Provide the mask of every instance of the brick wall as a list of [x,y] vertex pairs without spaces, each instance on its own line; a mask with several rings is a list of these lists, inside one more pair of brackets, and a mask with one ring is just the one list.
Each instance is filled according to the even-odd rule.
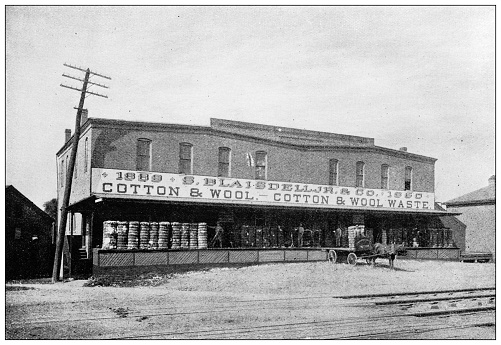
[[136,170],[136,144],[138,138],[146,138],[152,140],[152,171],[161,172],[178,173],[179,157],[179,142],[190,142],[193,146],[193,174],[202,175],[217,176],[218,158],[218,147],[227,147],[231,148],[231,177],[254,179],[254,169],[247,166],[246,153],[254,153],[261,150],[268,152],[268,166],[267,179],[277,181],[328,184],[328,160],[335,157],[339,162],[339,185],[355,187],[355,171],[356,161],[365,161],[365,187],[379,189],[381,184],[381,164],[390,165],[390,189],[404,190],[404,170],[407,165],[413,167],[413,191],[434,192],[434,162],[402,158],[399,154],[391,155],[379,152],[374,148],[338,148],[330,150],[320,149],[301,149],[279,144],[272,144],[249,139],[240,139],[231,135],[211,135],[208,131],[199,133],[190,130],[160,131],[133,130],[106,128],[92,129],[92,166],[98,168],[106,168],[130,170]]

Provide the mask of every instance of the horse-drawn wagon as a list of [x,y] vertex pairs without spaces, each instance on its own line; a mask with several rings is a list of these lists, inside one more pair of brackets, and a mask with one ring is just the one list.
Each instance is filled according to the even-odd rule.
[[375,264],[376,259],[380,258],[389,259],[390,268],[393,268],[393,264],[397,254],[405,252],[404,244],[390,244],[374,243],[372,234],[368,235],[363,226],[355,226],[348,228],[348,247],[341,247],[325,248],[328,252],[328,259],[331,263],[344,262],[355,266],[358,260],[365,260],[370,265]]

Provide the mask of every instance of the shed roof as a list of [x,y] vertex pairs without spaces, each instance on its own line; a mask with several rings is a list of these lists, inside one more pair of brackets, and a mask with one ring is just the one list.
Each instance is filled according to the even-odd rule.
[[[449,212],[450,214],[443,216],[439,217],[441,221],[445,228],[454,229],[466,229],[466,225],[457,218],[456,215],[460,215],[461,214]],[[445,211],[447,211],[437,203],[435,203],[435,209]]]

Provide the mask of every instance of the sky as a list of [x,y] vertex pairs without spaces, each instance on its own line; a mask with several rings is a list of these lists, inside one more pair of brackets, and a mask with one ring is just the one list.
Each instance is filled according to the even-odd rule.
[[5,135],[6,185],[12,184],[39,207],[56,196],[56,153],[64,145],[64,129],[73,129],[80,92],[64,88],[60,84],[80,87],[79,82],[63,77],[63,73],[82,78],[85,73],[65,67],[64,63],[81,67],[113,78],[109,80],[93,77],[91,81],[108,85],[109,89],[92,87],[90,91],[106,94],[108,99],[90,95],[84,101],[90,117],[210,126],[210,118],[217,118],[374,138],[377,146],[398,149],[405,146],[409,152],[435,158],[435,193],[437,201],[444,202],[488,185],[488,178],[495,173],[495,8],[491,6],[146,6],[88,6],[8,6],[5,10],[6,29],[5,34],[6,110]]

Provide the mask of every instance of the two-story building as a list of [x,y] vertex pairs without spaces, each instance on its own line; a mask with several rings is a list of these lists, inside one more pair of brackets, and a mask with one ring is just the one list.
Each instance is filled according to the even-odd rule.
[[7,185],[5,191],[5,277],[7,280],[14,279],[18,279],[47,277],[51,275],[54,255],[55,244],[54,227],[54,219],[42,210],[12,185]]
[[[436,159],[408,152],[405,147],[398,150],[376,146],[372,138],[297,129],[217,119],[212,119],[209,127],[188,125],[85,118],[82,124],[69,208],[70,212],[67,234],[73,234],[73,243],[79,243],[83,258],[92,258],[94,266],[135,265],[154,266],[188,262],[223,262],[227,260],[264,260],[279,261],[290,256],[294,260],[325,259],[325,254],[301,251],[296,248],[321,248],[341,246],[348,241],[348,227],[356,225],[366,227],[376,242],[403,242],[409,247],[417,243],[420,248],[451,247],[450,233],[438,219],[445,211],[435,209],[434,190],[434,167]],[[58,201],[63,199],[65,176],[72,143],[71,134],[67,132],[65,144],[57,154],[58,176]],[[295,248],[294,254],[281,251],[254,253],[254,248]],[[191,243],[183,233],[196,233],[199,237]],[[207,249],[196,254],[186,254],[182,249]],[[224,247],[227,251],[209,251],[214,247]],[[147,237],[146,227],[156,233]],[[178,253],[165,256],[169,251]],[[222,228],[222,235],[216,234]]]

